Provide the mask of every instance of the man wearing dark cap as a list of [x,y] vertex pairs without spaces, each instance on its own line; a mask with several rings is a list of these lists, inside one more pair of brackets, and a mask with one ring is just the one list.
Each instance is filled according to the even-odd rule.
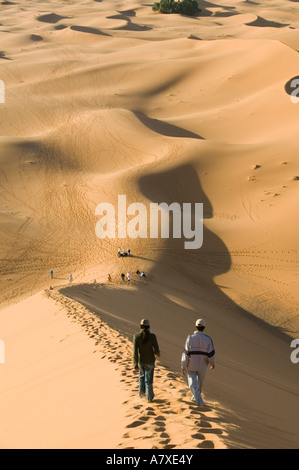
[[202,319],[197,319],[195,325],[197,330],[192,334],[188,335],[182,355],[181,362],[181,367],[183,375],[187,372],[188,384],[193,395],[192,400],[196,402],[200,406],[204,406],[204,402],[201,395],[204,380],[207,367],[210,363],[210,368],[214,370],[215,364],[215,352],[212,339],[204,333],[205,325],[205,321]]
[[139,333],[134,335],[133,340],[133,359],[135,372],[139,370],[139,394],[141,399],[145,394],[148,401],[152,402],[154,397],[153,386],[153,381],[155,362],[156,356],[160,356],[160,352],[157,340],[156,335],[150,332],[150,323],[146,318],[140,321],[140,327],[141,329]]

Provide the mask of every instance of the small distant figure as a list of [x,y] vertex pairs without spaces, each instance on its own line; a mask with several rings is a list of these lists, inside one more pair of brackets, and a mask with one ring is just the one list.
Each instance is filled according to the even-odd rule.
[[127,252],[128,256],[130,256],[130,249],[128,249]]
[[125,275],[123,272],[121,275],[122,280],[124,281],[125,279]]
[[93,283],[96,284],[96,279],[94,279]]
[[137,274],[142,277],[146,277],[145,273],[143,272],[139,272],[141,271],[137,270],[136,273]]
[[51,269],[50,272],[51,279],[53,279],[53,269]]
[[69,282],[72,283],[73,277],[72,279],[72,274],[70,274],[69,277]]
[[122,249],[118,248],[118,257],[122,256],[121,255],[121,250]]
[[111,276],[112,275],[108,274],[108,281],[111,282],[112,280]]
[[125,249],[123,249],[122,256],[126,256],[127,255]]
[[130,281],[130,275],[128,271],[127,276],[127,280]]

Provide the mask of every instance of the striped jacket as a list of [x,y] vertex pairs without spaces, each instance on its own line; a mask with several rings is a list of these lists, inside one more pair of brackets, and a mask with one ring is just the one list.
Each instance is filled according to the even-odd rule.
[[192,334],[188,335],[186,341],[184,350],[182,354],[181,363],[181,368],[186,369],[190,371],[205,371],[208,364],[215,365],[215,351],[212,339],[207,335],[201,331],[196,331]]

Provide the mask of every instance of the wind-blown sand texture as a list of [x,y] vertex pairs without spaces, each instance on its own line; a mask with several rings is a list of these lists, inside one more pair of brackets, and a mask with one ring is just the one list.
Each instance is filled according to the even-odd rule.
[[[0,103],[0,231],[0,337],[5,343],[5,364],[0,364],[1,447],[57,447],[144,448],[299,447],[298,365],[290,363],[291,338],[299,338],[298,293],[298,108],[290,99],[290,80],[299,75],[299,2],[282,0],[259,2],[223,1],[216,3],[198,1],[202,11],[196,18],[152,12],[151,4],[127,1],[36,1],[0,3],[0,79],[5,83],[5,103]],[[96,205],[103,201],[117,204],[117,194],[125,194],[129,202],[199,202],[204,202],[204,244],[200,250],[184,250],[183,239],[96,239]],[[205,388],[208,410],[196,409],[190,400],[190,392],[179,374],[181,349],[197,318],[204,317],[216,345],[217,367],[207,374]],[[131,340],[141,318],[148,316],[161,344],[162,353],[155,380],[157,401],[141,407],[136,390],[137,379],[131,368]],[[117,247],[127,245],[133,255],[130,259],[117,259]],[[120,273],[131,272],[132,284],[122,283]],[[146,281],[134,275],[137,269],[147,272]],[[72,273],[74,286],[68,286],[68,274]],[[99,321],[99,330],[87,335]]]

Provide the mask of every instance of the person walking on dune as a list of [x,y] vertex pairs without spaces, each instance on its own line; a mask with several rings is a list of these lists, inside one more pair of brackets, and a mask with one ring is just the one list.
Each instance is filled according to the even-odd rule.
[[214,370],[215,364],[215,351],[212,339],[204,333],[205,325],[205,321],[202,319],[197,319],[195,325],[197,330],[195,331],[187,337],[184,350],[181,359],[181,369],[184,376],[187,370],[188,385],[193,395],[192,400],[196,402],[200,406],[204,406],[204,402],[201,395],[207,367],[210,363],[210,368]]
[[139,394],[140,398],[146,396],[147,402],[152,402],[154,398],[153,383],[155,362],[156,356],[160,356],[160,351],[156,335],[150,332],[150,325],[149,320],[143,319],[140,323],[141,331],[133,336],[133,356],[134,370],[139,372]]

